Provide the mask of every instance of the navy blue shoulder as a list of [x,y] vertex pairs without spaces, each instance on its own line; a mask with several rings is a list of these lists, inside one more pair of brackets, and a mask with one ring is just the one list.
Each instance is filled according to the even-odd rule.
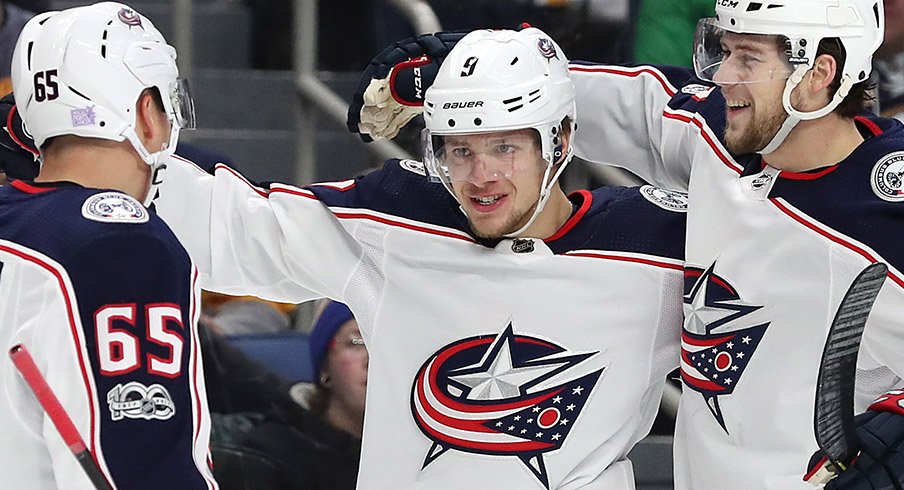
[[799,178],[809,174],[796,174],[798,178],[780,178],[774,186],[772,194],[785,200],[808,215],[833,229],[870,247],[898,270],[904,269],[904,251],[899,238],[904,235],[904,125],[897,120],[874,117],[866,118],[857,117],[857,122],[862,131],[870,131],[875,135],[866,140],[850,155],[838,165],[809,173],[810,177],[819,176],[815,181]]
[[382,168],[355,179],[352,185],[338,185],[334,183],[315,184],[305,187],[327,206],[369,210],[415,221],[471,233],[466,219],[457,202],[441,183],[432,181],[428,177],[423,163],[407,159],[390,159],[385,162]]
[[40,252],[62,262],[73,251],[90,246],[94,242],[101,239],[133,236],[152,237],[156,240],[161,240],[176,253],[183,254],[184,249],[166,224],[155,214],[149,211],[137,201],[119,192],[89,189],[73,184],[65,184],[52,188],[44,188],[20,182],[0,187],[0,239],[10,240]]
[[679,260],[684,260],[687,197],[685,193],[665,190],[649,185],[639,187],[604,187],[591,191],[581,191],[570,196],[574,203],[580,199],[580,208],[559,234],[546,242],[556,254],[576,250],[600,250],[635,253]]

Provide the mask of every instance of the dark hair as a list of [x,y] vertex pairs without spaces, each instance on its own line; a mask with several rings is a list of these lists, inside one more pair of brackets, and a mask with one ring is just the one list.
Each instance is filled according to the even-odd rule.
[[[868,79],[853,85],[848,94],[834,111],[841,117],[852,118],[861,114],[875,100],[873,83]],[[842,69],[846,60],[846,52],[839,38],[823,38],[818,45],[816,56],[827,54],[835,59],[837,67],[834,80],[829,86],[830,96],[834,96],[841,84]]]

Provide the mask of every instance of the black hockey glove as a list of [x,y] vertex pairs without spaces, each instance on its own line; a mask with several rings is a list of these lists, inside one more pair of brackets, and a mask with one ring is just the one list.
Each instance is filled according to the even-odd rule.
[[366,142],[381,138],[392,139],[414,117],[422,112],[423,98],[425,91],[434,81],[440,65],[449,52],[459,40],[468,33],[462,32],[440,32],[402,40],[387,48],[374,58],[362,74],[348,110],[347,125],[350,132],[357,133]]
[[[825,485],[824,490],[904,490],[904,390],[894,390],[882,396],[864,413],[855,417],[857,439],[860,445],[860,452],[855,461],[836,477]],[[823,464],[824,457],[820,451],[811,457],[805,479]]]
[[9,179],[33,180],[38,175],[39,165],[37,161],[38,152],[31,137],[24,129],[22,120],[16,108],[13,93],[0,99],[0,120],[3,126],[3,131],[0,131],[0,169],[6,174]]

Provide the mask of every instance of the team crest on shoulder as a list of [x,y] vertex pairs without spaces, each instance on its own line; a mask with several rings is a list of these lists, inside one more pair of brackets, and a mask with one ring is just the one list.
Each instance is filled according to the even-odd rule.
[[425,163],[409,159],[403,159],[399,161],[399,165],[404,169],[422,176],[427,176],[427,172],[424,164]]
[[681,92],[692,96],[696,100],[700,101],[706,99],[713,91],[715,87],[698,84],[690,84],[681,88]]
[[103,192],[91,196],[85,201],[82,207],[82,213],[85,218],[96,221],[102,222],[125,223],[143,223],[148,221],[149,213],[143,205],[130,196],[117,192]]
[[899,202],[904,201],[904,151],[898,151],[889,154],[880,159],[874,167],[871,174],[871,186],[875,194],[881,199],[892,202]]
[[657,206],[670,211],[683,212],[687,212],[688,200],[687,193],[669,190],[664,189],[650,185],[643,185],[639,190],[642,196]]

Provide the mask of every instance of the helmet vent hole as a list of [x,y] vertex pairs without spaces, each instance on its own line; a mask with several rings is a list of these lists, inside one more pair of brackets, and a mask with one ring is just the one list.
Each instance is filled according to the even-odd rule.
[[108,30],[104,30],[104,31],[102,35],[102,40],[107,40],[108,36]]
[[516,64],[519,60],[519,59],[520,58],[517,57],[513,58],[510,64],[512,66]]
[[29,42],[27,49],[27,56],[28,68],[29,72],[31,70],[32,52],[34,43],[33,42]]
[[748,6],[746,10],[748,12],[756,11],[761,9],[762,7],[762,3],[755,2],[751,2]]
[[734,18],[730,19],[730,25],[734,25],[736,24],[736,20]]
[[46,17],[48,18],[43,19],[37,23],[39,24],[37,25],[44,25],[45,21],[46,23],[48,19],[49,20],[50,17]]
[[456,123],[454,119],[449,119],[447,124],[448,124],[449,127],[453,127],[457,124]]
[[866,79],[866,73],[863,71],[861,71],[859,75],[859,80],[863,81],[862,80]]
[[104,44],[102,45],[101,46],[101,54],[102,58],[106,59],[106,45]]
[[481,118],[476,118],[474,119],[474,123],[477,127],[478,126],[482,125],[482,121]]
[[100,121],[99,124],[100,127],[105,127],[105,121]]
[[[518,96],[509,99],[503,100],[503,105],[506,106],[508,112],[512,112],[519,109],[523,107],[522,96]],[[518,105],[512,105],[516,103]]]

